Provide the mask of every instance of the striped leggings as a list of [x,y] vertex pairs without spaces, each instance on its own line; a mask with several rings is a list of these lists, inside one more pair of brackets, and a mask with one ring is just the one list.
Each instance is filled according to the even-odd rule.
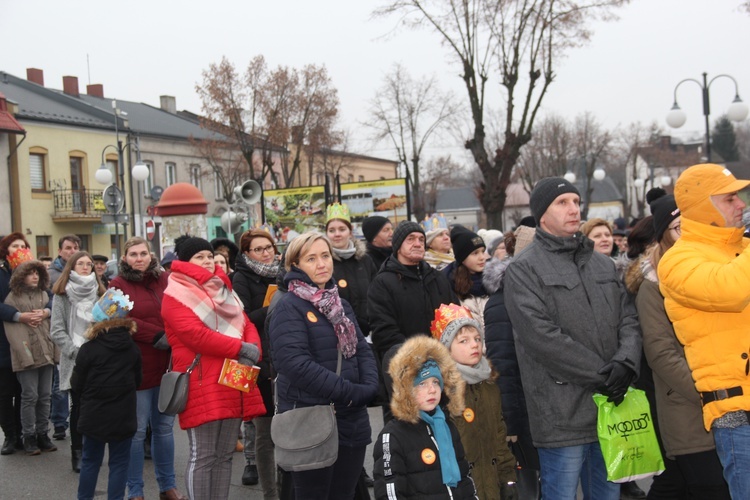
[[232,456],[237,442],[238,430],[242,419],[237,418],[214,421],[187,430],[189,443],[189,453],[185,476],[187,494],[191,500],[226,500],[229,495],[232,467]]

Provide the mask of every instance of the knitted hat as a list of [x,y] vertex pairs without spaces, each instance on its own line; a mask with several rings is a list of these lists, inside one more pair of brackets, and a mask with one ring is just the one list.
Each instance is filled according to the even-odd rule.
[[530,195],[530,209],[537,225],[549,206],[559,196],[566,193],[572,193],[577,194],[580,198],[580,194],[575,186],[563,178],[557,177],[549,177],[540,180],[535,186]]
[[423,229],[424,228],[415,222],[411,221],[403,221],[395,228],[392,239],[392,243],[393,255],[397,254],[403,242],[409,234],[416,232],[426,235]]
[[440,235],[444,232],[448,231],[448,229],[446,228],[438,228],[427,231],[426,236],[426,246],[429,247],[434,240]]
[[227,238],[215,238],[210,242],[215,252],[216,251],[224,248],[229,255],[230,262],[228,263],[230,267],[233,267],[239,253],[240,249],[238,245],[233,241]]
[[486,247],[490,247],[493,241],[503,236],[503,233],[501,231],[494,229],[481,229],[477,231],[477,235],[479,235],[484,240]]
[[372,243],[373,240],[385,225],[386,223],[390,222],[388,218],[380,216],[371,216],[366,218],[365,218],[361,225],[362,232],[365,238],[368,242]]
[[514,233],[516,240],[515,239],[514,255],[518,255],[517,254],[526,247],[533,242],[536,232],[536,228],[525,226],[519,226]]
[[680,216],[680,210],[677,206],[674,196],[670,195],[666,195],[652,201],[650,207],[653,217],[653,224],[655,232],[655,241],[660,241],[663,235],[671,222]]
[[438,379],[441,389],[444,389],[444,383],[443,378],[438,365],[434,360],[430,359],[424,363],[417,373],[412,384],[416,387],[419,383],[432,377],[434,377]]
[[750,184],[750,180],[737,180],[728,169],[716,164],[698,164],[690,167],[681,174],[675,184],[674,194],[677,204],[683,216],[691,220],[710,225],[724,227],[726,223],[723,216],[712,203],[710,197],[714,195],[726,194],[742,190]]
[[459,225],[456,225],[451,230],[451,241],[455,257],[456,263],[460,264],[473,252],[479,248],[486,248],[486,245],[483,239],[475,233]]
[[134,303],[130,301],[129,296],[124,294],[121,290],[114,288],[109,288],[94,305],[91,313],[94,321],[98,322],[125,317],[132,310]]
[[175,241],[175,250],[178,260],[186,262],[190,260],[195,254],[208,249],[212,254],[214,250],[211,244],[206,239],[184,235],[179,237]]
[[519,222],[518,226],[536,227],[537,225],[536,221],[532,215],[530,215],[522,218]]
[[501,243],[504,244],[505,238],[504,234],[503,236],[498,237],[491,241],[488,247],[487,246],[487,251],[490,256],[494,256],[495,251],[496,251]]
[[435,310],[435,316],[430,326],[431,335],[438,340],[444,345],[449,348],[460,329],[466,326],[472,326],[476,328],[482,338],[482,343],[484,343],[484,333],[479,322],[474,319],[470,311],[465,307],[454,304],[441,304],[439,308]]

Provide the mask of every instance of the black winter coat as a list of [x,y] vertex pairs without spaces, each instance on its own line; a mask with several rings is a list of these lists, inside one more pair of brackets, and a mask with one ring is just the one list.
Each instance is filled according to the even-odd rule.
[[377,247],[368,242],[366,245],[367,254],[371,259],[376,269],[376,272],[380,270],[383,264],[392,254],[392,247]]
[[333,278],[339,289],[340,297],[348,301],[352,307],[363,335],[367,336],[370,331],[368,312],[367,295],[369,287],[377,273],[377,269],[369,255],[367,255],[363,243],[355,241],[355,254],[347,259],[341,259],[334,250],[334,263]]
[[10,268],[5,260],[0,260],[0,368],[5,368],[9,370],[12,368],[10,348],[6,335],[3,322],[13,322],[15,314],[18,312],[16,308],[3,303],[10,292],[10,283],[11,273]]
[[[355,324],[358,342],[355,355],[349,359],[343,358],[340,376],[336,375],[338,356],[338,339],[329,320],[308,301],[287,291],[274,307],[269,324],[269,336],[274,359],[274,366],[278,373],[276,388],[280,413],[296,407],[304,407],[334,403],[338,428],[340,446],[353,447],[363,446],[371,442],[371,430],[366,405],[375,398],[378,388],[378,379],[376,363],[372,352],[358,327],[352,308],[346,301],[342,300],[345,315]],[[312,285],[308,276],[295,266],[283,277],[286,284],[293,280],[299,280]],[[334,287],[331,279],[326,288]]]
[[368,308],[373,344],[381,360],[392,346],[402,343],[409,337],[419,334],[430,334],[430,325],[434,317],[434,312],[442,304],[460,304],[446,277],[431,267],[425,261],[420,262],[416,272],[400,263],[395,256],[391,256],[385,262],[370,286],[368,294]]
[[135,329],[135,322],[125,318],[96,323],[87,331],[86,336],[91,339],[80,347],[71,379],[71,389],[80,395],[80,410],[77,430],[84,436],[89,436],[103,442],[120,441],[134,436],[137,428],[136,401],[136,391],[142,381],[142,367],[140,351],[130,336]]

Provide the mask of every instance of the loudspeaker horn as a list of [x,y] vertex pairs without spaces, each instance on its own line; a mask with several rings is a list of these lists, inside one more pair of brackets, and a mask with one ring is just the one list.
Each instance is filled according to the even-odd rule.
[[250,180],[243,183],[242,185],[235,187],[233,191],[235,202],[241,202],[249,205],[257,203],[260,201],[262,193],[262,188],[260,184],[252,180]]
[[242,226],[248,219],[248,214],[241,212],[235,212],[228,210],[221,215],[220,222],[222,229],[228,234],[234,234],[238,233],[242,230]]

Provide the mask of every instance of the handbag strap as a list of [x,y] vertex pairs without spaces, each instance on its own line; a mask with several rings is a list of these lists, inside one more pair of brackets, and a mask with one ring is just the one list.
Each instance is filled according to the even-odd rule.
[[[278,396],[275,385],[277,379],[274,379],[274,389],[273,393],[274,407],[274,414],[278,414]],[[340,376],[342,365],[342,355],[341,350],[337,350],[338,352],[337,363],[336,376]],[[329,403],[333,406],[333,402]]]
[[[199,352],[195,357],[192,363],[186,371],[186,373],[190,374],[199,362],[201,355]],[[171,372],[173,367],[172,362],[173,358],[171,353],[170,355],[170,359],[168,368],[167,372]]]

